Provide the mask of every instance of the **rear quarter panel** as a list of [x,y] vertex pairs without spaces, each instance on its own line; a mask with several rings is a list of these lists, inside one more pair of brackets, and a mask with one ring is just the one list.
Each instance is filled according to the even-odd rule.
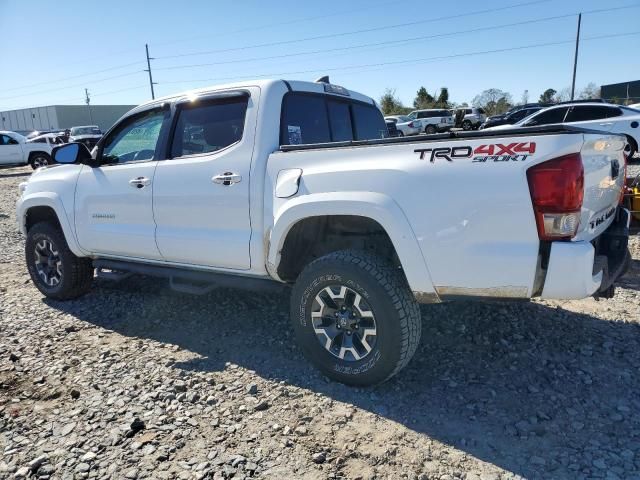
[[[270,157],[267,169],[267,192],[282,168],[301,168],[303,172],[297,197],[322,192],[373,192],[384,193],[396,202],[407,219],[426,263],[425,277],[429,275],[439,295],[470,295],[502,297],[529,297],[532,293],[538,257],[539,243],[525,170],[535,164],[565,154],[580,151],[583,139],[581,133],[530,137],[497,137],[478,139],[349,147],[275,153]],[[419,149],[464,147],[473,152],[483,145],[510,144],[535,141],[535,153],[506,160],[501,156],[470,155],[466,158],[431,158],[430,151],[421,156]],[[275,216],[291,199],[274,198],[272,207]],[[417,258],[401,258],[403,265],[421,260]]]

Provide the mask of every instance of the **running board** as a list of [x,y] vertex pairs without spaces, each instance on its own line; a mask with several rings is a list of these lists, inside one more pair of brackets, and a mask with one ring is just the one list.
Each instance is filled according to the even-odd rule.
[[235,288],[254,291],[262,291],[281,292],[288,288],[288,285],[270,279],[191,269],[117,260],[97,259],[93,261],[93,265],[97,270],[99,278],[105,278],[111,280],[121,280],[135,274],[145,275],[170,279],[170,288],[180,292],[194,294],[205,294],[218,287]]

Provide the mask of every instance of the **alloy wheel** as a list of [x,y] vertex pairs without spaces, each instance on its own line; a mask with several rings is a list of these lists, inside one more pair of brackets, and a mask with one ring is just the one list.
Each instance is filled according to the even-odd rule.
[[35,252],[35,265],[38,275],[46,286],[51,287],[55,287],[61,282],[63,273],[62,266],[62,262],[57,249],[53,243],[49,239],[44,239],[36,243],[34,250]]
[[322,289],[314,298],[311,315],[312,325],[318,340],[328,352],[339,359],[349,362],[359,361],[367,357],[375,346],[377,338],[377,329],[375,317],[368,302],[359,294],[351,288],[341,285],[331,285]]

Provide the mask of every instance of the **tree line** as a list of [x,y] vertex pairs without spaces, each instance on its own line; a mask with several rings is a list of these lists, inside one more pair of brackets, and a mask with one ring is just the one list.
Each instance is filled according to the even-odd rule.
[[[384,115],[397,114],[405,114],[418,109],[450,109],[469,106],[466,102],[459,104],[449,101],[449,92],[447,87],[442,87],[438,93],[430,94],[425,87],[421,86],[417,91],[411,107],[405,106],[401,100],[397,97],[395,89],[387,88],[380,98],[380,105]],[[483,91],[472,99],[471,106],[483,108],[487,115],[497,115],[505,112],[514,106],[530,103],[528,90],[524,91],[519,101],[514,101],[511,94],[496,88],[491,88]],[[539,96],[538,103],[551,104],[570,100],[570,91],[568,87],[558,91],[552,88],[547,89]],[[577,98],[582,100],[600,98],[600,89],[595,83],[591,82],[579,92]]]

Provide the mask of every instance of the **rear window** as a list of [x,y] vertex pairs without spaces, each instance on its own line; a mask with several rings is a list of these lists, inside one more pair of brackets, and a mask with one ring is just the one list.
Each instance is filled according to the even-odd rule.
[[171,148],[171,158],[197,154],[202,154],[216,151],[238,142],[242,138],[245,118],[248,101],[247,97],[240,97],[229,99],[211,101],[199,104],[183,106],[179,111]]
[[586,105],[582,106],[572,106],[566,118],[566,122],[574,122],[594,120],[602,119],[615,115],[611,115],[610,108],[605,106],[595,106]]
[[353,132],[349,104],[343,102],[329,101],[328,103],[330,124],[331,132],[333,141],[349,141],[353,140]]
[[353,117],[355,129],[356,140],[380,139],[388,136],[386,125],[380,111],[376,108],[372,106],[361,104],[352,104]]
[[309,144],[384,138],[388,136],[387,126],[381,112],[375,106],[346,100],[338,100],[327,96],[303,93],[288,93],[283,100],[281,127],[281,145]]

